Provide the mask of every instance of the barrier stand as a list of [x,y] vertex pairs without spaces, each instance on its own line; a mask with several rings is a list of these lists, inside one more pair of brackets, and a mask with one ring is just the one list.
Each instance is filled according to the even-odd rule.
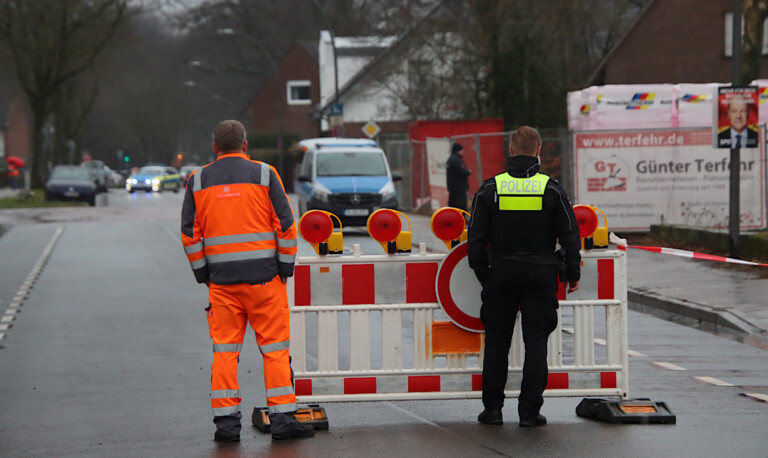
[[[394,400],[481,399],[483,329],[472,329],[479,321],[480,285],[469,270],[465,242],[453,244],[451,238],[464,233],[464,225],[440,223],[440,218],[433,217],[431,226],[454,245],[448,255],[427,253],[426,244],[420,243],[417,253],[362,255],[358,245],[354,245],[352,256],[314,256],[297,258],[294,277],[287,283],[291,315],[291,352],[295,374],[295,392],[300,403]],[[610,249],[582,252],[583,265],[579,291],[567,294],[562,286],[558,294],[560,302],[558,327],[550,336],[548,347],[549,382],[543,396],[617,396],[625,400],[629,394],[628,377],[626,266],[625,251]],[[520,323],[518,318],[510,352],[508,380],[505,395],[515,398],[519,393],[524,353]],[[397,239],[393,228],[386,236],[386,246]],[[466,315],[466,321],[458,321],[450,315]],[[451,301],[460,314],[450,308]]]

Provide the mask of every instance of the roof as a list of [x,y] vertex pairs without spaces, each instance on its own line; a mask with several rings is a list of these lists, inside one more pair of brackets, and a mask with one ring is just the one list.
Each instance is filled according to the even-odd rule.
[[[357,73],[348,80],[339,90],[335,97],[330,100],[325,104],[321,101],[319,105],[312,111],[312,116],[320,116],[329,109],[339,99],[347,93],[359,82],[385,61],[389,57],[406,45],[408,41],[422,25],[434,16],[438,10],[445,5],[445,1],[441,1],[425,14],[416,24],[400,37],[392,40],[390,45],[370,61]],[[383,37],[365,37],[371,40],[377,40],[381,41]],[[344,37],[335,37],[336,42],[347,39]]]

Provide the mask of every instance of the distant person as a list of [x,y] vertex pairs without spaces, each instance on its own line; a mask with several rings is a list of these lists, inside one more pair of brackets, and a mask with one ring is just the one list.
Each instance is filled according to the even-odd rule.
[[286,284],[287,278],[293,275],[297,250],[296,227],[291,207],[282,182],[274,167],[262,162],[250,160],[247,151],[246,130],[239,121],[227,120],[218,124],[213,131],[213,149],[217,156],[216,160],[190,173],[181,213],[181,239],[197,283],[205,283],[209,286],[208,306],[205,310],[213,345],[211,400],[216,428],[214,441],[239,442],[241,426],[241,401],[237,376],[237,368],[247,324],[253,328],[262,357],[267,402],[272,439],[284,439],[314,436],[313,426],[300,424],[295,417],[297,408],[289,357],[290,328]]
[[466,168],[463,158],[463,146],[457,142],[451,146],[451,153],[446,165],[447,188],[449,193],[448,206],[461,209],[467,211],[468,177],[472,172]]
[[718,145],[723,147],[738,148],[755,148],[758,144],[758,132],[748,126],[748,121],[749,113],[747,101],[742,97],[732,99],[728,107],[727,115],[729,122],[729,127],[718,134]]
[[[525,352],[522,381],[518,405],[519,427],[546,426],[546,419],[540,412],[548,377],[547,356],[548,337],[557,326],[558,280],[561,264],[565,264],[560,281],[567,282],[569,293],[577,290],[580,276],[580,238],[578,225],[571,205],[563,188],[553,179],[539,172],[540,134],[534,129],[523,125],[512,134],[507,170],[483,183],[474,198],[468,232],[468,258],[470,266],[483,286],[480,318],[485,330],[485,342],[482,379],[482,400],[484,409],[477,419],[481,423],[499,426],[503,423],[504,390],[507,380],[509,351],[518,310],[522,317],[522,330]],[[558,242],[564,249],[564,259],[554,253]]]
[[7,171],[11,187],[14,191],[19,189],[20,187],[19,181],[20,173],[19,169],[13,164],[8,164],[8,171]]

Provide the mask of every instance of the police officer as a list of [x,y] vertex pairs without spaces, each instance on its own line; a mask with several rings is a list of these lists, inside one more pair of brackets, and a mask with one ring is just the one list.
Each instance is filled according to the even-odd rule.
[[181,216],[181,240],[197,282],[207,283],[209,290],[206,314],[213,345],[211,400],[216,428],[214,441],[239,442],[241,426],[240,396],[237,378],[237,367],[247,325],[253,328],[263,359],[264,376],[272,439],[284,439],[313,436],[314,428],[297,422],[295,415],[297,408],[289,357],[290,327],[286,288],[286,278],[293,275],[297,244],[294,217],[280,177],[271,165],[249,160],[245,129],[239,121],[229,120],[218,123],[213,132],[213,148],[218,158],[212,163],[197,169],[189,175]]
[[[562,281],[567,281],[569,293],[577,290],[580,276],[580,241],[578,227],[571,205],[563,188],[553,179],[539,172],[541,137],[534,128],[523,126],[512,134],[507,171],[484,182],[474,198],[468,232],[468,256],[470,265],[483,286],[481,316],[485,331],[485,345],[482,382],[482,398],[484,409],[477,419],[481,423],[499,425],[503,423],[502,412],[508,369],[508,354],[517,313],[521,312],[525,357],[518,409],[520,426],[543,426],[547,419],[539,413],[543,402],[542,395],[547,383],[547,338],[557,325],[557,309],[558,271]],[[564,250],[564,257],[555,254],[557,241]]]

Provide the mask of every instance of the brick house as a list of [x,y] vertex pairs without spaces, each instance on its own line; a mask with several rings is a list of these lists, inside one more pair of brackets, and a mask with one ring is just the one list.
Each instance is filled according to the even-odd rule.
[[283,60],[277,64],[277,69],[264,84],[253,99],[246,110],[246,122],[249,129],[264,132],[277,132],[281,130],[285,133],[296,134],[301,138],[314,137],[319,135],[319,120],[308,117],[311,110],[319,101],[319,73],[316,42],[301,42],[294,45]]
[[[733,0],[649,0],[645,7],[598,66],[584,86],[618,84],[683,83],[728,83],[731,79],[732,60],[731,55],[731,27]],[[761,74],[768,73],[768,63],[764,57]],[[766,55],[765,36],[762,55]]]
[[[22,101],[18,98],[0,98],[0,170],[6,170],[6,163],[5,158],[9,156],[15,156],[21,158],[25,163],[29,164],[31,153],[29,120],[25,112]],[[7,175],[3,172],[0,181],[0,186],[5,185],[7,180]]]

